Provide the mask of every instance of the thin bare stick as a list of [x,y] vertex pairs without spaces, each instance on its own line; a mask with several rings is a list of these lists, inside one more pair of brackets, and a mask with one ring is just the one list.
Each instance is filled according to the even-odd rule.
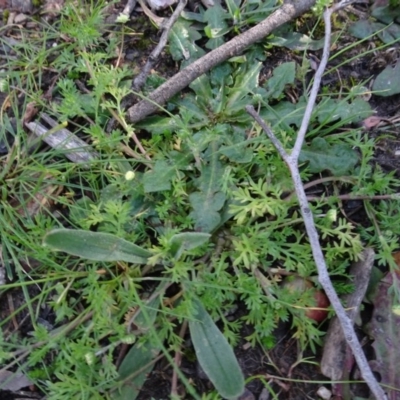
[[137,92],[141,90],[145,82],[147,77],[157,60],[163,49],[165,48],[169,34],[174,24],[180,15],[187,3],[187,0],[180,0],[175,10],[171,16],[166,22],[162,24],[163,32],[161,36],[160,40],[158,44],[151,53],[145,65],[137,77],[133,81],[132,89]]
[[370,195],[372,196],[364,195],[356,195],[350,194],[336,195],[321,197],[323,196],[307,196],[308,201],[326,200],[324,201],[326,201],[332,198],[335,199],[347,201],[354,200],[400,200],[400,193],[393,193],[395,194],[379,195]]
[[137,1],[135,0],[128,0],[124,9],[121,14],[122,14],[129,18],[133,10],[136,5]]
[[[174,398],[174,396],[179,396],[178,389],[178,378],[177,369],[174,368],[172,377],[171,382],[171,398]],[[182,358],[182,351],[180,346],[175,353],[174,362],[175,366],[179,368],[181,364]],[[183,340],[187,330],[188,322],[184,321],[179,332],[179,337]]]
[[[387,398],[372,372],[361,346],[357,337],[351,320],[344,309],[330,279],[329,274],[320,243],[313,217],[301,179],[298,163],[298,159],[308,126],[309,121],[319,89],[322,74],[328,61],[329,56],[331,29],[331,25],[330,21],[332,13],[350,3],[349,1],[343,1],[324,12],[325,30],[325,40],[323,54],[320,65],[317,71],[318,76],[314,79],[309,100],[300,130],[292,153],[289,155],[281,149],[277,148],[283,159],[287,164],[291,173],[297,197],[311,247],[314,260],[316,264],[318,272],[318,279],[330,301],[340,323],[345,338],[354,355],[363,378],[368,385],[371,391],[377,400],[383,400]],[[265,130],[265,124],[252,106],[247,106],[245,110],[262,126],[268,136],[274,135],[270,129]]]
[[156,111],[172,97],[186,87],[197,78],[217,65],[230,58],[239,55],[248,47],[252,44],[263,39],[278,27],[307,11],[314,5],[316,0],[294,0],[290,2],[286,2],[268,17],[256,26],[243,33],[197,60],[172,77],[151,93],[148,97],[149,100],[143,100],[127,110],[127,117],[130,123],[138,122],[147,116]]

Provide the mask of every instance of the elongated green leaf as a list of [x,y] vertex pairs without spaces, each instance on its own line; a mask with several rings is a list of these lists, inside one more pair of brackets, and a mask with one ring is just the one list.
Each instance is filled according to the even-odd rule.
[[245,388],[244,378],[241,370],[232,348],[227,341],[203,306],[199,299],[195,299],[194,303],[197,313],[194,320],[189,320],[189,327],[192,341],[198,361],[220,395],[227,399],[235,399],[243,393]]
[[211,163],[208,165],[203,166],[200,177],[196,183],[200,191],[189,194],[189,200],[194,210],[190,214],[191,218],[195,221],[195,229],[202,232],[210,232],[217,227],[221,219],[218,212],[224,205],[226,198],[225,194],[220,191],[221,183],[224,170],[220,162],[213,156]]
[[[269,40],[269,44],[277,46],[285,47],[292,50],[306,50],[315,51],[323,48],[324,38],[317,40],[313,40],[309,36],[300,33],[291,31],[286,33],[281,37],[277,36]],[[338,34],[332,34],[332,42],[337,40]]]
[[174,257],[178,260],[184,251],[188,251],[202,245],[208,241],[211,235],[209,233],[193,232],[181,232],[183,233],[176,234],[172,237],[170,241],[171,245],[171,251]]
[[48,246],[54,250],[65,252],[72,255],[77,256],[91,260],[100,261],[124,261],[139,264],[146,264],[148,257],[152,256],[152,253],[134,244],[112,234],[97,232],[92,232],[83,230],[61,229],[56,229],[47,234],[44,239],[44,245]]
[[250,93],[254,91],[258,86],[259,76],[262,66],[262,62],[257,61],[253,61],[253,63],[248,66],[246,62],[239,70],[238,74],[235,79],[235,85],[229,90],[226,108],[226,110],[229,114],[233,114],[243,109],[243,107],[239,106],[240,100],[246,97]]
[[146,379],[148,374],[152,369],[154,365],[150,362],[158,356],[160,350],[159,349],[148,344],[145,346],[139,346],[135,344],[125,357],[119,369],[119,380],[123,381],[118,391],[112,392],[110,396],[112,400],[135,400],[137,397]]

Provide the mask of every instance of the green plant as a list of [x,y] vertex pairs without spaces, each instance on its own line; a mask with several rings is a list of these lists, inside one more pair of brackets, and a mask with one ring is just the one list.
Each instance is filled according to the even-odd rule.
[[[89,140],[98,152],[98,159],[83,167],[65,161],[63,151],[33,149],[20,124],[16,131],[16,146],[10,146],[9,160],[3,158],[1,214],[2,259],[10,278],[17,277],[18,282],[1,286],[2,292],[20,287],[26,301],[1,326],[25,309],[32,323],[31,336],[22,340],[15,334],[0,339],[2,365],[11,365],[16,357],[20,367],[51,400],[70,398],[93,399],[132,397],[130,385],[133,381],[139,390],[157,359],[162,356],[174,365],[171,354],[180,352],[184,344],[178,328],[188,322],[195,347],[212,330],[219,345],[232,356],[231,348],[238,344],[244,324],[253,328],[246,340],[270,349],[274,344],[273,331],[281,321],[292,320],[292,335],[299,340],[301,349],[319,346],[323,333],[315,322],[304,317],[315,301],[312,291],[291,291],[284,287],[278,266],[293,277],[315,281],[316,271],[295,198],[289,172],[271,144],[243,109],[249,103],[258,108],[262,117],[272,126],[286,148],[291,148],[307,101],[307,91],[294,103],[286,99],[288,90],[302,89],[308,63],[303,63],[301,72],[293,60],[273,67],[269,78],[261,74],[268,44],[253,46],[241,57],[230,60],[194,81],[185,95],[172,100],[166,107],[168,113],[152,117],[132,127],[125,122],[122,100],[129,91],[130,69],[111,66],[119,38],[108,44],[103,37],[102,3],[81,8],[71,3],[63,10],[59,32],[51,28],[35,46],[15,46],[19,57],[6,78],[10,97],[17,99],[18,88],[24,88],[28,98],[61,122],[68,120],[70,129]],[[336,194],[342,191],[369,196],[395,193],[400,181],[392,174],[386,174],[372,163],[374,143],[356,129],[337,134],[343,126],[359,122],[373,112],[361,95],[361,86],[342,94],[326,90],[319,99],[301,157],[303,181],[325,177],[324,194],[312,206],[330,271],[339,294],[352,289],[343,282],[350,262],[358,257],[363,242],[376,246],[380,263],[389,264],[398,234],[397,200],[365,203],[375,226],[358,228],[339,213],[341,206]],[[204,51],[195,43],[205,31],[208,48],[214,48],[246,24],[255,23],[272,10],[273,2],[227,2],[227,10],[218,5],[215,15],[204,10],[186,16],[202,23],[200,31],[190,28],[190,23],[181,19],[170,36],[170,51],[175,60],[182,60],[188,48],[190,63]],[[224,391],[232,386],[211,370],[210,377],[220,393],[234,398],[244,386],[234,356],[227,367],[237,375],[235,393]],[[61,75],[53,89],[54,102],[48,105],[41,95],[45,89],[42,83],[50,58],[54,69]],[[44,306],[52,308],[56,328],[47,332],[38,319]],[[200,398],[192,384],[178,368],[174,369],[192,397]],[[115,366],[115,352],[122,346],[132,346],[120,367]],[[226,310],[243,303],[244,315],[234,320],[226,317]],[[105,127],[110,116],[117,116],[122,128],[106,134]],[[49,50],[44,41],[60,37],[60,33],[69,40]],[[151,91],[163,78],[150,76],[144,91]],[[129,142],[134,135],[144,149],[132,149]],[[201,361],[203,366],[210,362],[210,355]],[[33,214],[33,206],[45,205]],[[217,398],[215,392],[202,398]],[[22,120],[19,108],[14,113]]]

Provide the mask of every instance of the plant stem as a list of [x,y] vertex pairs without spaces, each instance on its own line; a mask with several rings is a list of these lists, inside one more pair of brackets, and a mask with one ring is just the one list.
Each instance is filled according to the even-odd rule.
[[318,93],[322,76],[328,62],[330,46],[331,26],[331,17],[332,13],[349,4],[349,1],[343,1],[324,11],[325,31],[325,37],[323,53],[320,65],[317,70],[304,116],[298,134],[294,148],[290,155],[286,152],[274,134],[271,130],[260,117],[252,106],[246,106],[247,111],[260,125],[273,143],[283,159],[287,164],[290,171],[300,206],[301,212],[309,239],[313,255],[318,271],[318,279],[330,301],[340,322],[346,341],[353,353],[356,360],[362,376],[377,400],[381,400],[388,399],[373,374],[354,330],[353,323],[346,313],[332,284],[319,240],[318,234],[304,188],[301,178],[298,166],[298,159]]

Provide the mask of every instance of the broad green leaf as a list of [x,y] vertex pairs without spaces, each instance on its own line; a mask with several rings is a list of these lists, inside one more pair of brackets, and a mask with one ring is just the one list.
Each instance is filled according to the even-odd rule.
[[210,73],[210,78],[211,82],[214,86],[231,85],[233,82],[231,74],[232,74],[232,67],[230,63],[226,62],[212,69]]
[[228,342],[205,309],[201,302],[197,298],[193,300],[196,312],[195,319],[189,321],[189,328],[192,342],[196,353],[197,359],[202,368],[221,396],[226,399],[236,399],[244,392],[245,386],[244,377],[232,348]]
[[150,343],[149,343],[144,346],[140,346],[139,344],[135,344],[129,351],[125,357],[118,371],[119,373],[119,380],[122,381],[118,390],[112,392],[110,396],[112,400],[135,400],[140,392],[142,387],[145,382],[148,375],[154,366],[151,362],[157,357],[160,351],[157,345],[152,347]]
[[229,158],[230,161],[240,163],[246,163],[250,162],[253,158],[253,150],[248,147],[248,142],[244,131],[241,132],[236,129],[229,134],[225,135],[223,139],[225,145],[221,146],[219,152]]
[[[314,51],[322,49],[324,44],[324,38],[317,40],[313,40],[309,36],[300,33],[291,31],[286,33],[281,37],[276,36],[268,40],[268,44],[285,47],[291,50],[299,50],[301,51],[305,50],[309,50]],[[332,34],[332,41],[336,39],[338,35]]]
[[370,116],[373,112],[368,102],[360,98],[356,98],[351,102],[344,100],[336,100],[328,98],[319,103],[314,112],[319,122],[324,123],[334,122],[339,119],[347,123],[356,123]]
[[272,96],[272,98],[276,99],[280,97],[285,89],[286,85],[291,85],[294,83],[296,70],[296,66],[295,62],[287,62],[280,65],[274,69],[272,77],[267,81],[266,88],[268,97]]
[[200,47],[195,44],[195,41],[201,39],[201,36],[193,26],[191,22],[182,19],[178,19],[171,29],[169,36],[169,48],[172,56],[175,61],[183,60],[181,68],[183,68],[195,60],[203,56],[205,52]]
[[393,43],[399,39],[400,39],[400,26],[396,24],[393,24],[389,26],[378,22],[374,22],[369,20],[363,20],[353,23],[349,28],[349,33],[355,37],[360,39],[364,39],[372,36],[376,34],[384,43],[388,44]]
[[171,251],[173,255],[178,260],[185,251],[189,251],[204,244],[208,241],[211,236],[209,233],[193,232],[184,232],[177,234],[173,235],[170,241],[171,247]]
[[358,157],[355,151],[348,144],[337,144],[331,145],[323,138],[317,137],[312,142],[310,146],[304,146],[300,154],[299,163],[308,162],[310,172],[317,173],[327,170],[331,172],[335,176],[342,176],[348,174],[354,168],[358,161]]
[[239,0],[226,0],[225,2],[227,7],[229,11],[230,16],[233,16],[240,15],[240,5],[241,1]]
[[260,115],[271,127],[278,128],[286,130],[290,129],[290,125],[300,126],[303,117],[306,104],[302,98],[296,105],[290,102],[284,101],[280,101],[277,105],[272,107],[268,105],[260,111]]
[[183,99],[179,99],[176,103],[178,105],[182,119],[188,120],[192,123],[200,122],[204,126],[208,125],[209,121],[209,118],[207,114],[207,110],[208,109],[204,110],[204,104],[202,100],[200,105],[196,96],[191,94],[187,94]]
[[201,175],[196,181],[196,186],[202,191],[206,193],[216,192],[220,190],[221,186],[221,181],[224,171],[222,164],[217,160],[214,157],[211,162],[207,165],[203,166],[201,170]]
[[206,48],[210,49],[214,49],[222,45],[224,42],[223,36],[231,30],[225,20],[229,18],[228,14],[222,7],[218,2],[214,6],[207,9],[204,14],[204,20],[208,23],[204,30],[207,36],[210,40],[206,44]]
[[145,193],[162,191],[171,189],[171,181],[176,173],[175,166],[168,164],[168,162],[164,160],[157,160],[155,164],[154,169],[143,174],[142,183],[143,181],[144,189]]
[[[160,303],[160,296],[157,296],[152,299],[147,301],[143,304],[139,305],[140,311],[135,318],[131,321],[141,333],[143,333],[154,327],[154,323],[159,309]],[[125,376],[130,375],[122,368],[123,362],[119,371],[120,375]],[[161,288],[165,285],[162,282],[155,291],[156,292],[161,290],[162,292],[165,291]]]
[[[210,163],[202,167],[200,176],[196,181],[196,185],[200,191],[189,194],[189,200],[193,208],[190,216],[195,222],[195,227],[197,231],[206,232],[211,232],[218,226],[221,220],[218,211],[223,207],[226,197],[221,191],[220,193],[222,178],[224,173],[224,169],[218,159],[218,155],[215,151],[215,142],[212,142],[207,150],[210,154]],[[222,124],[215,127],[223,133],[226,125]]]
[[190,214],[191,218],[193,218],[195,222],[195,228],[200,231],[205,232],[211,232],[220,224],[221,218],[219,211],[223,207],[226,197],[222,192],[196,192],[189,195],[189,200],[194,210]]
[[388,27],[382,31],[377,33],[378,37],[385,43],[387,44],[391,44],[399,41],[400,37],[400,26],[397,24],[391,24],[390,26],[386,26]]
[[385,68],[376,78],[373,85],[372,89],[375,95],[381,96],[385,97],[400,93],[400,63],[398,60],[394,67],[390,65]]
[[[196,103],[201,103],[201,106],[207,110],[210,100],[212,97],[212,92],[209,78],[207,74],[203,74],[192,82],[189,87],[196,93]],[[205,114],[206,117],[206,113]]]
[[[258,87],[259,81],[259,76],[262,65],[262,62],[258,61],[253,62],[244,64],[239,68],[239,72],[235,77],[233,87],[227,90],[227,95],[226,108],[225,112],[229,115],[235,114],[239,111],[243,110],[243,106],[239,102],[250,93],[251,93]],[[248,58],[252,58],[250,54]]]
[[369,37],[373,35],[378,31],[384,29],[386,25],[368,20],[360,20],[350,25],[348,29],[350,34],[357,38],[362,39]]
[[178,124],[175,120],[175,118],[167,117],[156,116],[152,116],[147,118],[143,121],[135,124],[135,129],[144,129],[149,132],[153,134],[170,134],[174,132],[178,129]]
[[380,21],[386,24],[386,25],[390,24],[396,20],[399,22],[400,16],[400,8],[398,7],[394,7],[390,5],[385,5],[387,6],[379,7],[373,7],[371,15]]
[[81,230],[65,229],[55,229],[47,234],[44,239],[44,244],[53,250],[65,252],[69,254],[91,260],[100,261],[123,261],[138,264],[146,264],[148,258],[152,256],[152,253],[124,239],[118,237],[112,234]]

